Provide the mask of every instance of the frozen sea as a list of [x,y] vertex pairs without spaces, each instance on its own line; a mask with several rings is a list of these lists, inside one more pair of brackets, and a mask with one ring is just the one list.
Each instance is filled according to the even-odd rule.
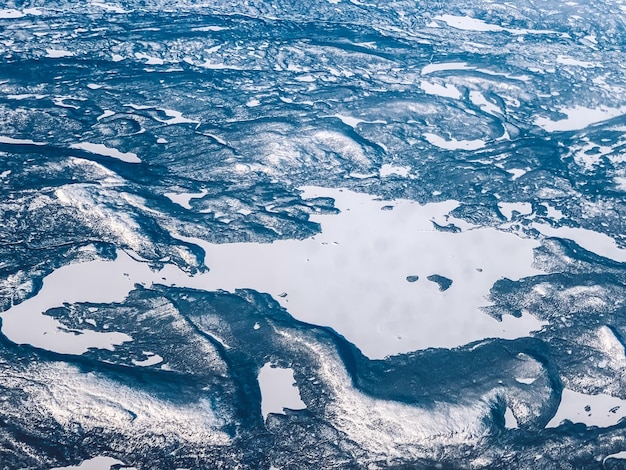
[[0,9],[0,468],[109,470],[130,469],[615,469],[626,463],[626,1],[516,1],[250,0],[245,2],[177,0],[3,0]]

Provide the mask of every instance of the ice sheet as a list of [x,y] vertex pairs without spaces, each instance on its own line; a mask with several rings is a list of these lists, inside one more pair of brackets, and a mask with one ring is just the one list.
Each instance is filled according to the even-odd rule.
[[424,133],[423,135],[430,144],[435,146],[441,148],[449,150],[476,150],[484,147],[486,143],[482,140],[457,140],[453,138],[449,140],[447,140],[437,135],[430,133]]
[[0,136],[0,143],[4,144],[23,145],[31,145],[42,146],[47,144],[44,142],[38,142],[28,139],[19,139],[13,138],[6,136]]
[[555,121],[544,117],[539,117],[535,119],[535,124],[540,127],[549,132],[561,131],[578,130],[585,128],[589,126],[621,115],[626,114],[626,107],[615,108],[603,106],[596,108],[588,108],[581,106],[577,106],[570,108],[565,108],[558,110],[567,116],[567,118]]
[[69,148],[84,150],[98,155],[112,157],[128,163],[141,163],[141,161],[135,153],[129,152],[121,152],[117,149],[108,147],[103,144],[98,144],[86,142],[71,144]]

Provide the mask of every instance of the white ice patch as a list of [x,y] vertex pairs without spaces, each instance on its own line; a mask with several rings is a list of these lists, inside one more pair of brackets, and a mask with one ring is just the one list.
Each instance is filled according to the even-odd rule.
[[[613,152],[615,150],[611,146],[599,145],[593,142],[586,141],[586,143],[579,149],[575,150],[574,157],[575,162],[586,169],[591,170],[602,161],[603,157]],[[584,142],[587,139],[583,139]],[[610,156],[608,158],[612,160]]]
[[515,380],[520,383],[527,385],[530,385],[534,383],[537,379],[536,377],[531,378],[527,377],[516,377]]
[[225,30],[227,30],[230,28],[214,25],[209,25],[211,26],[197,27],[191,29],[192,31],[205,32],[217,32]]
[[611,458],[616,459],[626,459],[626,451],[621,451],[616,453],[608,455],[602,460],[603,464],[609,459]]
[[194,120],[184,117],[182,113],[178,111],[170,109],[152,107],[154,106],[136,105],[131,103],[123,105],[136,110],[154,110],[159,111],[165,114],[169,119],[163,119],[158,117],[154,117],[156,121],[169,125],[190,123],[195,124],[199,124],[198,120]]
[[493,32],[502,31],[505,29],[497,25],[489,24],[482,20],[469,17],[470,16],[459,16],[446,14],[444,15],[437,15],[433,19],[442,21],[451,27],[462,30],[484,32]]
[[513,215],[513,211],[517,211],[522,215],[528,215],[532,213],[532,204],[527,202],[499,202],[498,207],[501,213],[508,219],[512,219]]
[[401,177],[408,177],[410,172],[411,168],[406,166],[397,166],[389,164],[383,164],[380,169],[379,172],[380,177],[387,177],[393,175],[397,175]]
[[443,85],[430,83],[431,82],[422,81],[420,84],[420,88],[426,93],[432,95],[440,96],[455,99],[460,99],[462,96],[461,92],[457,89],[454,85],[448,84]]
[[569,65],[586,68],[593,68],[601,66],[597,63],[582,61],[566,56],[558,56],[556,62],[564,65]]
[[430,144],[443,149],[452,150],[476,150],[485,147],[485,140],[457,140],[453,138],[449,140],[447,140],[435,134],[429,133],[424,133],[423,135]]
[[331,117],[335,117],[341,120],[345,124],[351,127],[356,129],[356,128],[360,123],[379,124],[387,124],[387,122],[381,120],[369,121],[361,119],[355,118],[354,117],[340,114],[336,114]]
[[115,158],[128,163],[141,163],[141,161],[135,153],[129,152],[121,152],[117,149],[108,147],[103,144],[98,144],[86,142],[71,144],[69,148],[84,150],[94,154]]
[[6,99],[17,100],[34,99],[38,100],[42,99],[46,96],[45,95],[37,94],[10,94],[6,95]]
[[146,65],[163,65],[164,62],[162,58],[152,56],[142,53],[134,53],[135,57],[139,60],[146,60]]
[[98,456],[84,461],[80,464],[75,466],[57,467],[50,469],[53,470],[109,470],[114,465],[123,465],[124,463],[116,459],[110,457],[102,456]]
[[438,63],[430,64],[424,67],[421,72],[422,75],[426,75],[431,73],[440,71],[457,70],[474,70],[476,67],[470,66],[464,62],[452,62],[448,63]]
[[70,57],[75,55],[73,52],[65,50],[48,48],[47,50],[46,48],[46,57],[51,58],[59,58]]
[[[211,70],[243,70],[243,68],[239,66],[233,65],[228,65],[224,63],[215,63],[207,59],[204,63],[198,64],[199,67],[205,68]],[[185,62],[195,65],[193,60],[185,60]]]
[[555,415],[546,426],[546,428],[553,428],[557,427],[566,419],[574,423],[582,423],[588,426],[606,427],[613,426],[619,423],[621,419],[626,418],[626,400],[621,399],[604,394],[593,395],[589,395],[577,392],[564,388],[562,394],[561,401]]
[[518,427],[518,422],[513,413],[510,407],[507,406],[505,412],[504,416],[505,420],[505,428],[508,429],[517,429]]
[[500,32],[505,31],[515,35],[532,34],[558,34],[558,32],[550,30],[517,29],[515,28],[506,28],[496,25],[487,23],[483,20],[478,19],[467,16],[461,16],[447,14],[443,15],[439,15],[434,17],[435,20],[442,21],[452,28],[466,31],[487,32]]
[[294,379],[293,370],[289,368],[285,368],[273,367],[270,363],[266,363],[261,369],[259,373],[258,378],[262,399],[261,408],[264,421],[270,413],[278,413],[283,414],[285,408],[296,410],[305,409],[306,405],[301,399],[300,394]]
[[503,113],[501,109],[497,106],[491,102],[487,100],[481,92],[474,90],[470,92],[470,101],[475,105],[479,107],[482,111],[492,115],[495,114],[502,115]]
[[97,121],[110,117],[116,114],[116,113],[110,110],[104,110],[102,114],[97,117]]
[[557,222],[561,220],[564,216],[563,212],[555,208],[548,204],[544,203],[543,204],[547,210],[547,217]]
[[191,199],[198,199],[203,197],[208,194],[208,190],[204,189],[199,193],[164,193],[164,197],[165,196],[173,202],[181,206],[186,209],[190,210],[192,207],[190,204]]
[[24,14],[24,13],[18,10],[12,9],[2,9],[4,10],[0,10],[0,19],[14,19],[21,18],[27,15]]
[[0,136],[0,144],[24,145],[30,145],[43,146],[47,144],[44,142],[38,142],[28,139],[18,139],[6,136]]
[[136,366],[146,367],[159,364],[163,362],[163,358],[159,355],[158,354],[148,353],[150,354],[146,354],[147,358],[143,360],[140,361],[136,360],[132,360],[132,363]]
[[64,108],[73,109],[77,110],[81,108],[75,105],[65,103],[66,98],[67,99],[74,99],[71,97],[66,97],[57,97],[53,98],[53,102],[55,105]]
[[512,180],[515,180],[527,173],[527,171],[523,169],[508,169],[507,172],[513,175]]
[[564,108],[559,110],[559,112],[565,114],[567,118],[555,121],[542,117],[535,118],[535,125],[540,127],[549,132],[560,131],[579,130],[600,122],[622,115],[626,113],[626,107],[614,108],[603,106],[593,109],[580,106],[576,106],[572,108]]

